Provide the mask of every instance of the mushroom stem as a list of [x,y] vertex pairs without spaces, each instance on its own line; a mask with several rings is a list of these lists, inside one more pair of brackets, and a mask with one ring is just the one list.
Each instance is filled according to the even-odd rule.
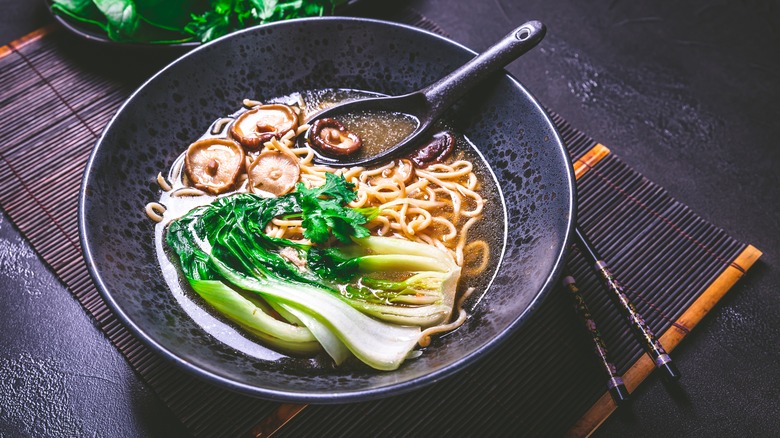
[[212,158],[208,162],[206,166],[206,170],[208,174],[212,176],[216,175],[219,167],[219,162]]

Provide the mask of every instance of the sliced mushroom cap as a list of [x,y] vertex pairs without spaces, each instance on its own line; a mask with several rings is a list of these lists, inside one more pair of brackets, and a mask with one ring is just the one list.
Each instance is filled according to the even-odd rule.
[[425,168],[431,164],[436,163],[440,163],[447,159],[454,149],[455,141],[454,135],[449,131],[443,131],[436,134],[425,144],[409,155],[408,158],[415,163],[418,167]]
[[354,153],[362,147],[362,140],[355,133],[348,131],[342,123],[332,118],[322,118],[314,122],[310,128],[308,137],[313,146],[320,151],[330,155],[345,156]]
[[277,196],[290,192],[300,178],[300,169],[297,161],[290,157],[282,153],[274,151],[268,151],[260,154],[247,170],[250,190],[254,192],[260,191],[270,193]]
[[231,136],[249,150],[257,150],[266,142],[274,138],[281,138],[285,133],[298,127],[298,116],[290,105],[273,104],[264,105],[241,114],[232,125],[230,129]]
[[244,152],[241,146],[234,141],[229,139],[210,138],[197,141],[190,145],[185,156],[185,169],[188,177],[195,187],[212,194],[224,193],[232,188],[244,164]]

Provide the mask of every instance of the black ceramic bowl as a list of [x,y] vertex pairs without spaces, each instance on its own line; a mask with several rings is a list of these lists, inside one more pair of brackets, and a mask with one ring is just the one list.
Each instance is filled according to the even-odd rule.
[[[459,131],[469,136],[494,171],[507,207],[486,220],[505,233],[505,251],[495,279],[474,308],[473,314],[460,329],[436,341],[420,358],[408,361],[393,372],[308,367],[295,360],[264,360],[237,351],[212,337],[183,310],[162,278],[154,250],[154,225],[144,213],[145,203],[159,199],[156,172],[168,170],[174,159],[216,119],[234,111],[245,97],[264,99],[306,89],[347,88],[367,90],[394,95],[410,92],[436,80],[474,56],[474,52],[440,36],[402,25],[361,19],[327,18],[288,21],[242,31],[194,50],[166,67],[135,92],[110,122],[98,142],[87,167],[80,202],[81,235],[87,263],[100,292],[122,321],[145,343],[189,372],[225,387],[269,399],[305,402],[342,402],[376,398],[411,390],[434,382],[464,367],[510,336],[526,320],[551,289],[561,269],[574,219],[574,180],[568,156],[553,125],[539,104],[515,79],[503,74],[471,93],[452,116]],[[489,201],[501,203],[500,196]]]

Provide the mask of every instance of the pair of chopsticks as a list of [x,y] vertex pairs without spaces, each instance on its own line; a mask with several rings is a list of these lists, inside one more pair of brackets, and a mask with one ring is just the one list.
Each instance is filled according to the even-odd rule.
[[[633,334],[658,369],[664,370],[664,377],[672,381],[680,378],[681,374],[667,353],[628,297],[623,288],[609,269],[607,264],[599,255],[585,234],[580,228],[576,226],[575,231],[576,243],[599,278],[604,288],[621,313],[627,320]],[[577,287],[575,279],[570,275],[566,275],[562,283],[571,293],[577,312],[588,330],[595,345],[595,351],[608,376],[607,386],[611,395],[618,405],[628,400],[628,392],[622,379],[616,373],[616,368],[609,360],[606,346],[587,306],[582,295]]]

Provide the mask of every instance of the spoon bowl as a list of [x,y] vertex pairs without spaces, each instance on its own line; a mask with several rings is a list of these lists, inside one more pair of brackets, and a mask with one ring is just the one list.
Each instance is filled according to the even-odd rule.
[[[405,95],[371,98],[354,100],[336,105],[319,112],[310,119],[309,123],[325,118],[337,119],[341,116],[363,112],[381,112],[400,113],[415,120],[417,127],[401,141],[372,155],[353,158],[346,156],[334,156],[313,146],[314,161],[319,164],[338,167],[368,166],[389,160],[408,153],[426,135],[433,124],[440,116],[466,93],[497,70],[505,66],[537,45],[543,38],[547,30],[543,23],[534,20],[525,23],[511,32],[498,42],[440,80],[420,90]],[[304,135],[298,137],[299,146],[314,145],[311,140],[312,130],[308,129]]]

